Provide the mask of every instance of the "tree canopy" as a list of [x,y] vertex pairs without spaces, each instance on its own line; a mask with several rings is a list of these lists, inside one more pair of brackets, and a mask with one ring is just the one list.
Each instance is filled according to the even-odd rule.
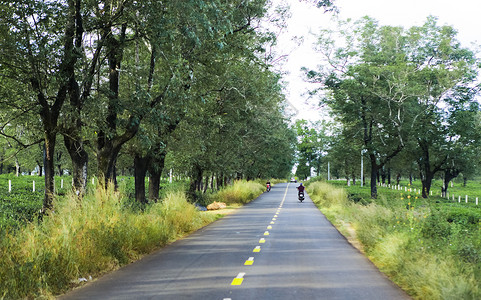
[[[185,171],[194,178],[194,169],[229,177],[284,177],[292,167],[295,139],[284,116],[280,77],[271,67],[270,57],[264,55],[266,47],[275,42],[275,34],[258,30],[270,4],[267,0],[245,1],[127,1],[18,1],[0,2],[1,29],[0,34],[0,103],[2,110],[0,129],[7,151],[1,155],[7,159],[42,144],[46,187],[44,205],[45,212],[51,209],[54,190],[55,161],[59,159],[59,149],[66,150],[70,157],[75,192],[80,196],[85,192],[89,164],[96,167],[95,173],[106,183],[115,182],[119,154],[130,157],[135,167],[137,198],[141,203],[147,201],[140,185],[147,173],[154,180],[148,197],[155,201],[158,194],[158,184],[166,157],[173,157],[176,169]],[[59,145],[59,137],[63,138],[63,145]]]
[[[356,153],[365,150],[370,162],[371,176],[371,195],[374,199],[377,195],[376,185],[378,173],[384,169],[394,157],[407,150],[416,153],[412,159],[418,163],[420,177],[423,183],[423,196],[427,197],[434,174],[446,168],[446,160],[455,153],[448,154],[445,150],[454,148],[453,142],[458,143],[462,140],[475,143],[476,139],[468,128],[474,128],[478,109],[474,97],[477,90],[474,84],[478,66],[473,52],[461,46],[456,39],[456,32],[451,26],[439,26],[435,17],[429,17],[424,25],[405,29],[401,27],[381,26],[373,19],[367,17],[355,22],[340,22],[338,31],[323,30],[318,37],[317,50],[325,56],[324,70],[306,70],[307,79],[318,84],[320,89],[326,89],[330,92],[321,99],[321,103],[328,105],[335,120],[342,124],[345,139],[356,139],[359,143],[351,143],[357,148]],[[456,118],[466,113],[464,126],[460,126]],[[465,157],[470,156],[457,151],[456,157]]]

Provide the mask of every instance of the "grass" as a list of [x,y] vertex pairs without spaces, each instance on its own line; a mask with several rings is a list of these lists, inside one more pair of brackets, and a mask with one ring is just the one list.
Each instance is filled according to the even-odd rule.
[[123,193],[116,192],[112,189],[98,189],[80,201],[74,196],[69,196],[55,202],[55,211],[41,223],[33,222],[17,230],[14,234],[7,232],[1,240],[0,249],[0,292],[0,298],[10,299],[47,297],[64,292],[82,278],[94,277],[137,259],[143,255],[213,221],[215,217],[198,211],[188,202],[183,192],[172,192],[166,195],[162,202],[151,205],[141,212],[125,209]]
[[241,180],[236,182],[232,185],[227,187],[214,194],[210,195],[210,202],[216,201],[219,202],[224,202],[228,205],[237,204],[245,204],[256,198],[265,191],[265,186],[257,182],[251,181]]
[[264,186],[255,182],[240,181],[212,196],[217,201],[229,203],[228,209],[214,212],[200,212],[189,202],[181,185],[181,189],[170,188],[164,190],[162,200],[143,208],[133,205],[130,196],[130,180],[122,180],[120,191],[100,188],[90,190],[82,200],[70,194],[56,199],[54,204],[55,210],[41,222],[35,219],[22,225],[17,223],[15,227],[5,227],[0,240],[0,299],[49,298],[62,293],[79,284],[79,278],[94,278],[137,259],[150,252],[208,224],[255,198],[264,191]]
[[370,192],[369,187],[340,187],[321,182],[316,182],[308,184],[308,192],[313,200],[331,221],[346,235],[351,234],[347,227],[355,229],[355,235],[362,245],[362,249],[377,266],[415,299],[481,299],[480,281],[481,273],[481,216],[479,208],[442,199],[438,197],[423,199],[413,192],[409,193],[380,188],[378,200],[369,200]]

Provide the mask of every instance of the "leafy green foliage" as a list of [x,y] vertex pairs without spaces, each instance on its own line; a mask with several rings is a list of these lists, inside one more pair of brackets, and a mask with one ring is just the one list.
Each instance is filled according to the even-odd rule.
[[[423,197],[427,197],[435,173],[444,171],[447,179],[457,175],[466,163],[476,163],[477,157],[472,148],[479,140],[476,129],[478,108],[474,97],[477,89],[473,87],[476,73],[478,68],[474,54],[471,50],[462,47],[456,39],[456,31],[448,26],[439,26],[435,17],[428,17],[424,25],[405,29],[400,27],[380,26],[376,20],[366,17],[356,22],[339,22],[340,31],[321,31],[317,45],[318,51],[325,55],[330,66],[317,71],[305,69],[307,79],[322,85],[318,89],[326,89],[330,92],[321,99],[321,103],[329,105],[334,118],[343,126],[339,139],[342,146],[333,148],[351,154],[365,150],[370,163],[371,179],[373,184],[378,172],[388,165],[402,151],[409,151],[411,162],[415,161],[419,167],[418,171],[423,181]],[[373,198],[377,197],[376,185],[371,184],[371,193]],[[336,40],[334,36],[342,40],[342,45]],[[352,172],[346,169],[347,176]],[[464,122],[458,118],[463,115]]]

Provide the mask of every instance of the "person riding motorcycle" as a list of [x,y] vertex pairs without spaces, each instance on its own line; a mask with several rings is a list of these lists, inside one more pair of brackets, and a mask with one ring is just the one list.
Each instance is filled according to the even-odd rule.
[[266,185],[266,189],[268,193],[271,189],[271,185],[270,181],[267,181]]
[[300,193],[304,194],[305,187],[304,187],[302,183],[299,183],[301,184],[297,187],[298,191],[298,195],[302,194]]

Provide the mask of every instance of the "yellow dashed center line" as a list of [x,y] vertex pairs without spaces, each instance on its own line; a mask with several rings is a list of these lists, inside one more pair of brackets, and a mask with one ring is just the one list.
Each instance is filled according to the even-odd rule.
[[[241,272],[232,280],[231,285],[241,285],[244,279],[244,277],[246,273],[245,272]],[[275,224],[276,219],[282,208],[284,201],[285,201],[288,189],[287,185],[283,199],[274,217],[270,223],[271,224]],[[245,261],[244,265],[249,266],[253,265],[254,261],[254,257],[250,257]],[[252,252],[258,252],[262,251],[260,246],[256,246],[253,250]],[[265,238],[261,238],[259,241],[260,245],[266,242]],[[264,233],[264,236],[268,236],[270,232],[266,230]],[[272,229],[272,226],[268,225],[266,229]],[[231,300],[231,298],[225,298],[222,300]]]
[[239,273],[236,278],[234,278],[231,284],[232,285],[241,285],[243,281],[243,276],[244,278],[245,273]]
[[254,262],[254,257],[249,257],[249,259],[245,261],[244,265],[252,265]]

